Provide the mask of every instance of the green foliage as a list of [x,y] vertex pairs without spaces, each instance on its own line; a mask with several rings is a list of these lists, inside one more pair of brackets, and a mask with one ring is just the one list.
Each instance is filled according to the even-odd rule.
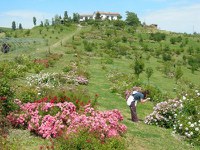
[[177,67],[175,71],[175,76],[176,84],[178,80],[183,76],[183,72],[181,68],[182,67]]
[[126,14],[127,15],[126,20],[127,25],[133,26],[137,26],[141,25],[141,23],[139,19],[140,18],[138,18],[136,13],[127,11]]
[[33,23],[35,27],[37,23],[37,21],[36,17],[33,17]]
[[15,108],[15,107],[14,103],[12,99],[14,95],[14,91],[11,88],[11,86],[8,80],[9,79],[3,78],[1,78],[0,81],[0,114],[7,115],[9,112],[14,110]]
[[159,42],[166,39],[166,35],[167,34],[158,32],[156,33],[151,33],[149,39],[152,40]]
[[89,42],[85,40],[83,42],[85,51],[89,52],[93,51],[94,43]]
[[12,23],[12,30],[16,30],[16,24],[14,20]]
[[125,146],[125,142],[124,139],[118,138],[112,138],[108,139],[105,141],[100,141],[100,140],[96,138],[95,134],[89,133],[86,131],[82,130],[77,134],[71,134],[67,139],[63,137],[58,138],[55,142],[55,147],[60,150],[68,150],[66,149],[75,150],[82,150],[80,149],[88,150],[92,150],[90,149],[97,150],[109,150],[113,149],[118,150],[124,150],[128,148]]
[[145,70],[148,81],[149,84],[149,80],[153,73],[153,68],[151,67],[147,67],[149,68],[145,68],[147,69]]
[[136,58],[134,62],[134,66],[133,67],[135,75],[139,78],[139,76],[144,70],[145,65],[143,61],[141,56],[137,56],[137,53],[135,57],[136,57]]
[[173,44],[182,42],[182,37],[180,36],[176,37],[171,37],[170,40],[171,44]]

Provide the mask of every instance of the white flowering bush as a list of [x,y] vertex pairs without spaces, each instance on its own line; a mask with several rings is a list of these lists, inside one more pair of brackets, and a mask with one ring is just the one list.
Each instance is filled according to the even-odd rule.
[[189,90],[182,98],[182,102],[184,107],[183,107],[179,113],[176,121],[174,125],[174,133],[178,133],[184,136],[192,143],[200,145],[200,106],[200,94],[199,90],[194,90],[196,91]]
[[60,74],[54,73],[41,73],[37,74],[30,76],[26,78],[27,80],[27,84],[31,86],[32,86],[35,85],[33,86],[44,87],[56,87],[61,85],[60,80]]
[[145,118],[145,123],[148,124],[153,125],[157,125],[163,127],[169,128],[172,127],[176,119],[178,111],[183,107],[182,102],[181,100],[175,99],[170,99],[170,100],[158,103],[154,108],[154,110],[150,115]]
[[192,143],[196,145],[200,145],[200,98],[200,94],[199,90],[191,90],[187,92],[186,92],[178,99],[169,100],[164,102],[159,103],[154,107],[154,111],[148,116],[146,117],[145,122],[146,124],[155,125],[168,128],[172,128],[173,126],[173,134],[177,133],[183,136]]
[[49,88],[58,87],[62,85],[67,82],[67,83],[76,84],[74,85],[82,84],[87,85],[88,83],[88,79],[82,76],[78,76],[74,74],[66,74],[50,73],[38,73],[40,74],[33,75],[26,78],[27,80],[27,84],[30,86],[36,86],[42,88],[40,87],[45,87]]

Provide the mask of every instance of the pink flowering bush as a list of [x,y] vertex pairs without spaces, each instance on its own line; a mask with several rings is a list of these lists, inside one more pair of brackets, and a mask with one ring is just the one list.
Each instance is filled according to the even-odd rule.
[[76,77],[75,81],[79,84],[87,85],[88,83],[88,79],[82,76],[77,76],[79,77]]
[[89,132],[94,133],[99,139],[103,140],[107,138],[119,136],[124,133],[127,129],[125,125],[119,123],[124,119],[121,114],[118,110],[104,111],[106,112],[96,111],[89,104],[83,107],[83,111],[78,113],[76,110],[76,106],[70,102],[58,103],[40,102],[42,103],[35,102],[37,103],[27,103],[23,104],[18,100],[14,101],[19,105],[21,111],[10,113],[7,118],[13,126],[22,126],[35,133],[42,136],[44,138],[56,137],[60,135],[65,131],[65,136],[72,133],[76,133],[80,131],[80,129],[85,129]]

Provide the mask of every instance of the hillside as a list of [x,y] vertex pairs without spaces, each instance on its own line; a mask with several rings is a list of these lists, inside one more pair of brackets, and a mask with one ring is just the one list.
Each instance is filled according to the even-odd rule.
[[[127,132],[123,137],[127,149],[152,150],[154,149],[159,150],[178,150],[199,149],[198,145],[193,147],[181,136],[177,134],[172,134],[172,128],[168,129],[146,124],[142,121],[138,123],[133,123],[130,119],[130,111],[125,101],[124,92],[136,85],[152,90],[151,101],[137,106],[138,117],[144,120],[146,116],[153,112],[153,108],[157,103],[178,97],[183,92],[193,89],[199,90],[200,84],[199,75],[200,77],[200,44],[199,35],[180,34],[162,31],[148,27],[136,27],[120,25],[116,22],[105,21],[92,24],[83,23],[79,25],[74,24],[43,27],[35,27],[30,30],[24,30],[8,31],[2,36],[7,36],[22,39],[27,39],[36,38],[42,41],[17,46],[16,42],[10,42],[11,48],[7,54],[0,53],[0,76],[8,75],[9,83],[14,92],[12,99],[16,98],[26,102],[31,102],[47,95],[51,96],[60,94],[60,91],[69,91],[73,88],[74,95],[81,99],[87,99],[89,96],[91,100],[95,99],[95,95],[99,95],[96,106],[99,111],[117,109],[121,112],[124,119],[123,122],[127,127]],[[12,149],[39,149],[39,146],[49,144],[50,142],[32,134],[28,130],[18,129],[10,129],[8,140],[13,146]],[[53,81],[53,88],[45,88],[38,92],[34,87],[28,86],[26,77],[40,73],[60,73],[59,82]],[[82,76],[88,78],[88,84],[74,85],[73,81],[64,81],[67,74],[75,68],[74,75]],[[142,71],[136,74],[134,66],[137,59],[142,63]],[[150,67],[153,71],[148,79],[146,69]],[[36,62],[36,65],[31,63]],[[16,64],[19,64],[17,68]]]

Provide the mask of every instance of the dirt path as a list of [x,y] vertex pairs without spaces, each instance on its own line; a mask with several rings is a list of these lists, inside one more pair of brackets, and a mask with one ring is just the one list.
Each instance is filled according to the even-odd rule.
[[64,43],[75,35],[81,31],[82,27],[83,26],[78,26],[77,30],[74,32],[68,35],[62,39],[50,46],[50,49],[53,49],[60,46],[62,41],[62,43]]

